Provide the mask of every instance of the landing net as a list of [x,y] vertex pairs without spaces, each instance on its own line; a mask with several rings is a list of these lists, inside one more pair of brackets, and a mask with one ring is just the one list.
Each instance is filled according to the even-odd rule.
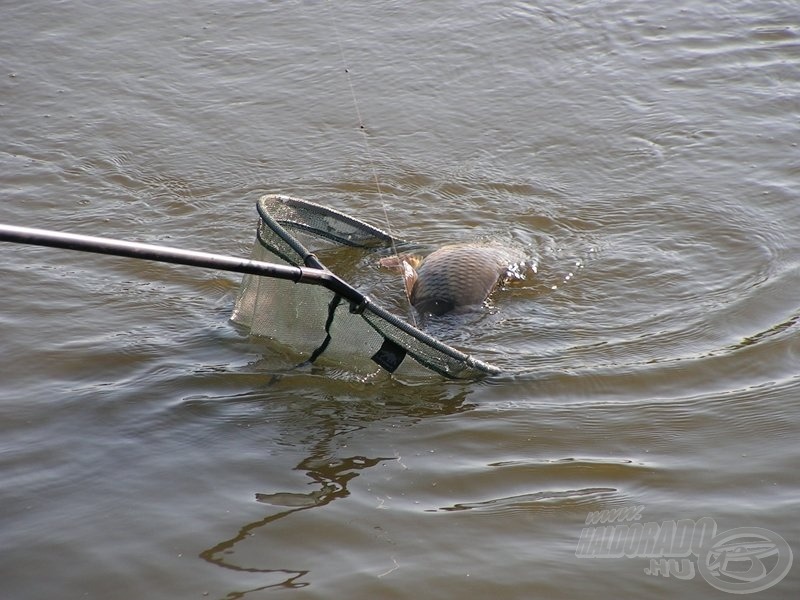
[[[385,309],[356,288],[346,284],[333,290],[321,286],[297,284],[290,281],[245,274],[232,317],[234,322],[248,329],[252,335],[267,337],[281,344],[310,363],[318,362],[338,366],[355,373],[372,373],[376,364],[389,372],[401,374],[433,371],[448,378],[471,379],[499,373],[499,369],[445,344]],[[283,195],[265,195],[256,202],[260,217],[252,260],[329,270],[314,253],[348,247],[375,254],[375,260],[393,248],[407,246],[406,242],[357,219],[314,203]]]

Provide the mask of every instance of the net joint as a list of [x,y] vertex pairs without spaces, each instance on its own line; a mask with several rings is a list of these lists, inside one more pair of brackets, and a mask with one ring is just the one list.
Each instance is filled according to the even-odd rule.
[[366,308],[371,302],[370,298],[367,296],[363,296],[359,302],[351,301],[350,303],[349,312],[353,314],[362,314]]

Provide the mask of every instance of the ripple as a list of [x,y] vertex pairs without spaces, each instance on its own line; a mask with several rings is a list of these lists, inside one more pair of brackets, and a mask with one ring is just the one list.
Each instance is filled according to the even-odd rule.
[[614,488],[586,488],[582,489],[534,492],[507,497],[474,502],[460,503],[438,509],[439,511],[448,512],[474,510],[492,515],[501,514],[516,514],[522,512],[556,512],[560,513],[565,510],[574,509],[590,510],[595,505],[601,503],[606,507],[609,499],[618,491]]

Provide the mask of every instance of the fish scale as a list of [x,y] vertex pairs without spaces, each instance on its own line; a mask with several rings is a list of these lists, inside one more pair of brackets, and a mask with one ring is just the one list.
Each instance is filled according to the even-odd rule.
[[485,300],[497,285],[506,275],[510,266],[523,258],[516,252],[503,246],[486,244],[459,244],[445,246],[432,253],[423,260],[416,273],[416,278],[410,294],[410,301],[419,312],[424,314],[441,315],[460,307],[480,304]]

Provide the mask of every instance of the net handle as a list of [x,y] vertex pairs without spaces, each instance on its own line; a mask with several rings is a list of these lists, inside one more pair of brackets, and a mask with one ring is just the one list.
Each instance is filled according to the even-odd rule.
[[288,280],[298,283],[322,286],[338,294],[356,305],[362,305],[368,302],[367,297],[331,272],[323,269],[283,265],[218,254],[180,249],[164,246],[34,228],[0,224],[0,241],[42,246],[73,250],[212,269]]

